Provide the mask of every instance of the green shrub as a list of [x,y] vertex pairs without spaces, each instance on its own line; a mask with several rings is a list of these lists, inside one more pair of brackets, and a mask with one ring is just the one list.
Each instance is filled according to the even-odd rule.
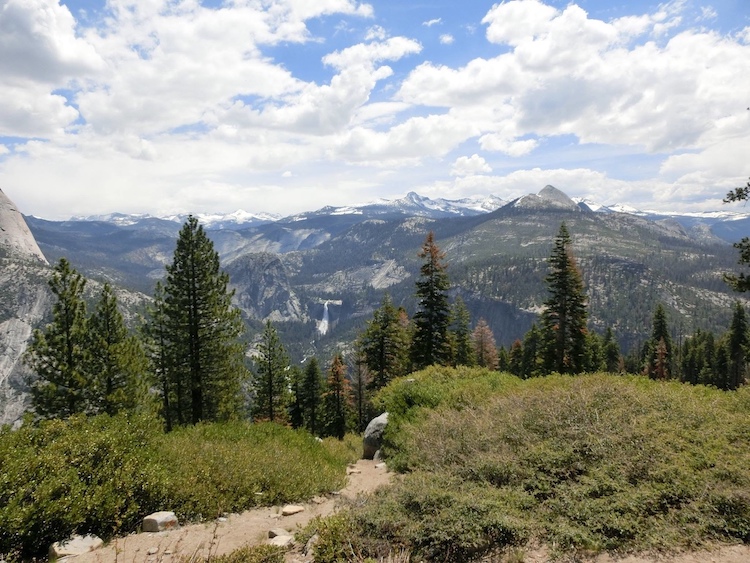
[[398,380],[381,392],[378,399],[394,413],[395,424],[386,431],[390,467],[412,472],[401,483],[379,493],[352,514],[364,536],[383,538],[430,558],[441,560],[469,560],[531,537],[562,552],[585,552],[691,548],[713,540],[750,542],[750,388],[732,392],[635,377],[596,375],[572,377],[554,376],[523,381],[474,370],[427,369],[411,381]]
[[281,547],[265,545],[259,546],[246,546],[225,555],[214,557],[209,560],[213,563],[284,563],[284,558],[285,550]]
[[0,553],[16,552],[23,556],[43,554],[52,543],[76,533],[83,534],[94,533],[105,539],[120,533],[136,530],[145,515],[158,510],[174,510],[182,520],[212,518],[224,512],[240,511],[254,506],[304,500],[342,487],[345,481],[345,466],[352,459],[353,439],[334,444],[319,442],[308,433],[270,424],[229,423],[225,424],[204,424],[163,434],[161,422],[153,418],[102,415],[94,418],[74,417],[66,421],[55,420],[42,422],[37,426],[25,425],[16,431],[0,428]]
[[75,532],[94,533],[106,539],[119,531],[135,529],[144,515],[158,508],[164,499],[167,477],[158,464],[154,444],[160,433],[160,423],[154,419],[101,416],[93,418],[75,417],[65,422],[55,420],[42,422],[38,427],[24,426],[16,431],[5,429],[0,433],[0,552],[18,550],[28,554],[44,551],[53,543]]

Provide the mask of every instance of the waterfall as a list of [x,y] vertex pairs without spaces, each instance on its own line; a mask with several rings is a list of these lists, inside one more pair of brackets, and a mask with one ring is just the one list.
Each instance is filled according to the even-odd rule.
[[323,315],[322,319],[318,325],[318,330],[321,335],[326,335],[329,329],[329,319],[328,300],[324,304]]

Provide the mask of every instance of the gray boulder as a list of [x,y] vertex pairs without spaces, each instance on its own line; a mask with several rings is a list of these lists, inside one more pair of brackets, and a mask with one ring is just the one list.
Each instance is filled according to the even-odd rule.
[[383,433],[388,422],[388,413],[385,412],[369,422],[364,433],[363,444],[363,459],[374,459],[376,454],[382,445],[382,439]]
[[142,526],[143,532],[159,532],[172,529],[175,529],[179,527],[179,522],[174,512],[168,511],[161,511],[152,514],[144,518]]

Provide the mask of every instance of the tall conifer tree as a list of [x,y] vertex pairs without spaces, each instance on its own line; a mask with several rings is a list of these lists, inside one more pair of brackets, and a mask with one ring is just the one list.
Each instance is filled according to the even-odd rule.
[[561,373],[579,373],[585,369],[586,351],[586,328],[587,318],[586,301],[581,274],[577,267],[572,254],[571,239],[565,223],[563,223],[556,238],[549,262],[550,272],[546,279],[550,296],[545,303],[545,309],[542,315],[542,331],[546,349],[544,355],[546,372],[555,371]]
[[393,304],[389,295],[385,294],[380,308],[374,311],[373,316],[360,338],[361,351],[364,355],[367,368],[371,374],[369,388],[375,390],[382,388],[394,378],[406,374],[409,353],[407,332],[401,321],[400,311]]
[[746,372],[748,348],[750,345],[750,335],[748,332],[748,322],[744,308],[738,300],[735,304],[733,316],[728,335],[728,343],[729,367],[728,388],[732,389],[736,389],[744,383]]
[[414,332],[411,347],[412,368],[419,370],[434,364],[449,365],[451,353],[448,331],[450,320],[450,311],[447,293],[450,285],[444,261],[446,255],[435,243],[433,232],[429,232],[418,256],[423,259],[419,278],[416,282],[416,295],[418,299],[418,309],[413,318]]
[[304,372],[302,388],[301,387],[303,417],[305,427],[314,435],[319,435],[321,428],[321,403],[324,390],[324,381],[317,358],[312,357],[307,360]]
[[112,415],[122,411],[150,410],[147,375],[147,359],[140,341],[128,331],[117,303],[117,299],[110,285],[105,283],[95,310],[88,323],[88,344],[91,351],[89,368],[93,378],[92,395],[90,400],[97,413],[103,412]]
[[[471,319],[469,311],[465,303],[459,295],[455,301],[452,309],[451,320],[451,330],[453,355],[453,364],[457,366],[459,365],[470,366],[476,365],[477,361],[477,357],[475,354],[475,342],[470,327]],[[493,338],[493,347],[494,345],[494,336]]]
[[480,318],[472,334],[473,348],[473,354],[475,358],[476,365],[492,369],[497,369],[498,360],[498,356],[495,338],[489,326],[485,320]]
[[220,270],[219,256],[196,217],[190,216],[180,231],[172,264],[167,266],[167,278],[164,287],[165,318],[167,323],[170,363],[169,367],[175,399],[170,405],[176,412],[177,421],[194,424],[204,420],[224,420],[238,417],[243,414],[242,384],[247,376],[244,360],[244,347],[240,340],[244,330],[239,311],[230,304],[233,292],[228,289],[229,276]]
[[[731,285],[736,291],[743,292],[750,291],[750,276],[743,272],[739,274],[729,274],[725,275],[725,281]],[[728,193],[724,200],[725,203],[740,201],[747,201],[750,197],[750,181],[743,187],[739,187]],[[750,237],[744,237],[733,246],[740,251],[739,264],[746,266],[750,264]]]
[[270,320],[267,320],[255,360],[255,376],[254,380],[255,398],[253,409],[253,417],[257,420],[264,420],[282,423],[286,422],[286,410],[289,398],[289,374],[290,364],[288,355],[278,336],[277,332]]
[[669,379],[672,375],[672,362],[673,356],[672,343],[667,320],[666,311],[661,303],[659,303],[654,313],[652,324],[652,332],[650,340],[647,343],[647,352],[645,370],[647,375],[654,379]]
[[341,440],[345,437],[352,415],[352,395],[350,385],[346,375],[346,367],[340,354],[336,354],[333,359],[328,374],[326,389],[323,399],[323,412],[324,434],[328,436],[333,436]]
[[67,259],[61,257],[48,284],[57,300],[53,306],[51,323],[43,330],[35,329],[25,357],[27,363],[40,378],[31,385],[32,405],[37,415],[43,418],[66,418],[74,414],[90,411],[88,397],[94,384],[88,371],[89,359],[87,315],[83,293],[86,282],[85,278],[72,268]]

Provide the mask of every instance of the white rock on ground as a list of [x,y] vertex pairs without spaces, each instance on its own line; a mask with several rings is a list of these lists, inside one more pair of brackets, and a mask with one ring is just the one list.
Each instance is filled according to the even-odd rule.
[[68,540],[60,542],[56,542],[49,548],[49,555],[50,559],[57,559],[68,556],[74,556],[89,552],[102,546],[104,541],[95,535],[80,536],[76,535]]
[[293,544],[294,540],[293,536],[285,535],[280,535],[268,540],[268,544],[275,546],[285,548]]
[[282,516],[290,516],[304,511],[306,509],[302,506],[296,505],[285,505],[282,510]]
[[144,532],[158,532],[178,528],[179,524],[178,520],[174,512],[168,511],[161,511],[152,514],[144,518],[142,528]]

